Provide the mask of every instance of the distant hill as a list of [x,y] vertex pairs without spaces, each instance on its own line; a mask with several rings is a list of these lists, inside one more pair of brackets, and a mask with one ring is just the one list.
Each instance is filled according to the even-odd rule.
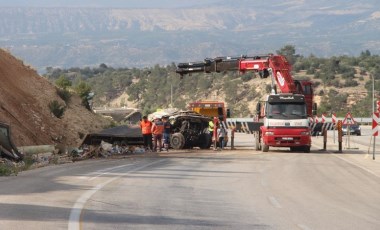
[[[297,1],[246,1],[211,0],[207,1],[197,1],[192,5],[168,5],[173,1],[162,1],[162,7],[152,8],[127,8],[122,4],[117,8],[105,8],[104,4],[97,8],[74,7],[0,7],[0,46],[7,49],[33,66],[41,72],[48,66],[66,68],[73,67],[96,66],[102,63],[116,67],[144,67],[156,64],[164,65],[176,62],[201,60],[206,57],[274,52],[286,44],[291,44],[296,46],[300,54],[327,57],[341,55],[358,55],[361,51],[369,49],[374,55],[380,53],[380,6],[376,0],[316,1],[309,0]],[[49,6],[55,5],[45,3]]]

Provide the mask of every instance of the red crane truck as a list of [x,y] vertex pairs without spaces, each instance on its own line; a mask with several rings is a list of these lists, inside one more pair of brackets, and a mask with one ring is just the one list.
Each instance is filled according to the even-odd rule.
[[[255,124],[256,149],[268,152],[270,146],[277,147],[290,147],[290,151],[300,151],[309,152],[311,145],[311,135],[308,117],[312,117],[316,110],[316,105],[313,101],[313,91],[311,82],[304,80],[294,80],[291,74],[291,66],[284,56],[268,54],[270,55],[230,57],[219,57],[212,59],[207,58],[202,62],[178,63],[176,72],[181,75],[199,72],[203,72],[208,73],[215,72],[238,71],[242,73],[249,71],[257,72],[261,78],[271,77],[272,81],[272,91],[270,95],[266,95],[263,101],[259,102],[256,108],[257,118]],[[276,91],[278,87],[280,92]]]

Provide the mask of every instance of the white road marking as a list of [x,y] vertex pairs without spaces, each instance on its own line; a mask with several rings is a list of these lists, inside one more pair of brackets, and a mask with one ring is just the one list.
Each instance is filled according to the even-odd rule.
[[276,198],[272,196],[269,196],[268,198],[271,204],[275,207],[281,209],[282,207]]
[[357,164],[351,161],[340,156],[336,154],[332,154],[332,155],[345,161],[348,163],[349,163],[357,167],[362,169],[367,172],[379,178],[380,178],[380,175],[377,174],[371,170]]
[[[81,228],[81,222],[80,220],[83,209],[87,201],[98,191],[108,184],[112,182],[121,177],[140,170],[150,166],[161,162],[166,160],[167,159],[164,159],[157,161],[138,167],[126,172],[121,175],[112,178],[104,182],[97,185],[90,190],[82,194],[76,201],[72,208],[70,213],[68,226],[68,230],[80,230]],[[127,165],[118,166],[118,168],[129,166],[131,165],[129,164]]]
[[302,230],[310,230],[312,229],[307,226],[303,224],[297,224],[297,227],[301,229]]
[[[107,168],[93,172],[86,174],[83,176],[79,177],[79,179],[88,180],[90,181],[95,179],[99,177],[100,176],[108,174],[112,171],[116,169],[117,169],[133,164],[126,164],[124,165],[118,166]],[[97,176],[92,176],[95,175]]]

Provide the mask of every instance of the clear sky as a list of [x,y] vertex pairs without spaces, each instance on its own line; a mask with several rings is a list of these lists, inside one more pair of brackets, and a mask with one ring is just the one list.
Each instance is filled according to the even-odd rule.
[[29,7],[107,7],[140,8],[168,8],[187,7],[196,5],[201,4],[205,4],[219,1],[217,0],[188,0],[190,1],[182,0],[0,0],[0,7],[12,7],[16,6],[18,7],[22,6]]

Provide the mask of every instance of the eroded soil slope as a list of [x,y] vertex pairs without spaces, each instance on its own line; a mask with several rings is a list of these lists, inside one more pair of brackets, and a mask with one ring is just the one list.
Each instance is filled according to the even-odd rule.
[[[35,70],[27,66],[7,52],[0,49],[0,122],[6,123],[11,125],[12,138],[14,143],[18,146],[52,144],[56,144],[60,143],[69,146],[78,146],[81,142],[82,134],[100,130],[107,126],[109,122],[97,115],[89,111],[81,105],[81,100],[77,95],[73,95],[70,102],[66,105],[64,101],[56,94],[56,87],[47,80],[39,75]],[[56,100],[67,106],[64,116],[60,119],[53,116],[48,107],[49,102]]]

